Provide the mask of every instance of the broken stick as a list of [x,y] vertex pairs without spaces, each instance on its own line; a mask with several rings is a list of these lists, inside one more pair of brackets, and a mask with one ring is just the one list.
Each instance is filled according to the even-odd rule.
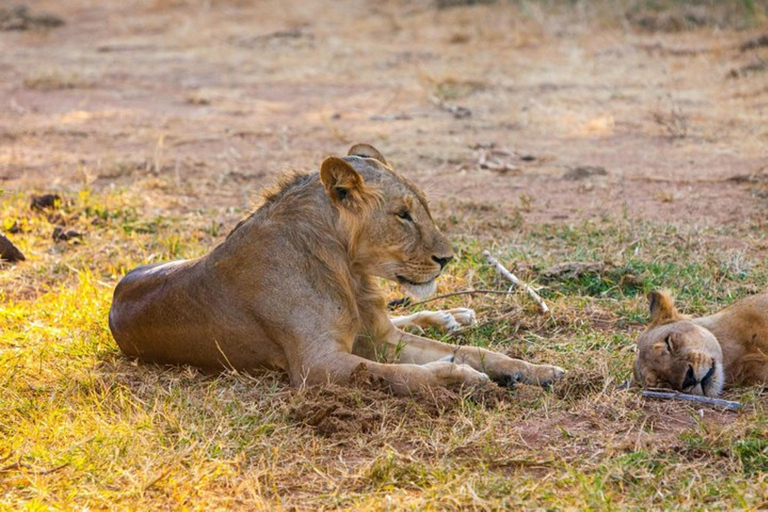
[[543,299],[527,284],[523,282],[502,265],[493,257],[489,251],[485,250],[481,253],[491,266],[495,267],[498,273],[515,285],[523,288],[526,292],[539,306],[542,314],[546,314],[549,310]]
[[731,410],[739,410],[743,405],[739,402],[707,397],[698,395],[694,395],[676,392],[666,392],[643,390],[642,395],[647,398],[666,399],[673,399],[696,402],[711,405],[722,407]]

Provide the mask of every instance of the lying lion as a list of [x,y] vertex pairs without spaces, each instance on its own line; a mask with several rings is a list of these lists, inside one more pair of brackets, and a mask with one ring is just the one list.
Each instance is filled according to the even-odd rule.
[[688,393],[714,397],[720,393],[725,385],[739,385],[768,384],[768,291],[746,298],[715,314],[699,318],[691,318],[678,312],[670,295],[665,292],[654,291],[649,294],[651,323],[638,339],[638,352],[634,367],[634,378],[637,384],[649,387],[668,388]]
[[[565,373],[556,366],[532,364],[477,347],[454,346],[404,332],[393,325],[375,280],[376,276],[398,282],[415,295],[422,296],[435,291],[435,279],[454,256],[450,245],[434,224],[423,192],[394,170],[374,147],[362,144],[353,146],[346,158],[329,157],[323,162],[319,173],[289,175],[278,188],[266,194],[263,205],[235,228],[222,243],[202,258],[142,266],[128,273],[117,285],[109,317],[110,329],[123,353],[149,362],[192,365],[212,370],[266,367],[287,371],[293,385],[345,381],[361,363],[398,393],[408,393],[429,386],[478,383],[489,378],[502,383],[526,382],[547,385]],[[397,365],[375,361],[382,354],[394,355]]]

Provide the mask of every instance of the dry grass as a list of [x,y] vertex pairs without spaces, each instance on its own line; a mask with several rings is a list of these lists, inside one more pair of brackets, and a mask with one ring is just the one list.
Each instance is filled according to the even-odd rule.
[[[725,396],[746,404],[738,414],[681,403],[647,401],[619,387],[630,375],[634,339],[646,318],[645,292],[659,286],[673,289],[686,313],[706,313],[768,286],[765,159],[764,87],[759,72],[728,80],[727,71],[750,63],[763,49],[738,49],[760,33],[733,29],[766,27],[766,4],[759,2],[611,1],[441,2],[483,4],[437,9],[438,2],[299,2],[161,0],[130,6],[79,1],[50,5],[67,23],[50,33],[3,33],[8,113],[0,129],[0,176],[7,191],[0,194],[0,228],[25,254],[28,261],[0,267],[0,509],[355,509],[756,509],[768,507],[768,395],[760,388],[729,390]],[[106,321],[113,288],[125,271],[139,264],[200,255],[221,241],[274,170],[315,165],[322,156],[364,139],[384,149],[391,161],[428,189],[436,217],[457,246],[457,260],[441,280],[439,293],[470,289],[507,289],[480,256],[485,248],[541,292],[553,312],[542,317],[524,294],[455,296],[426,306],[476,308],[481,325],[450,340],[495,348],[513,356],[565,366],[569,375],[550,391],[523,385],[513,390],[441,391],[414,400],[396,398],[374,387],[291,389],[280,373],[205,375],[191,369],[136,364],[121,356],[109,334]],[[521,173],[478,170],[475,149],[493,144],[506,149]],[[661,93],[686,115],[685,138],[662,142],[657,135],[682,133],[667,103],[659,123],[647,115]],[[56,210],[30,211],[30,194],[52,191],[63,195]],[[472,109],[472,116],[458,119],[429,102],[432,97]],[[82,239],[56,243],[51,237],[57,225],[83,234]],[[578,167],[605,171],[573,182],[559,178]],[[580,262],[581,272],[544,272],[562,262]],[[47,91],[90,86],[86,77],[98,77],[89,91]]]
[[52,68],[31,74],[24,79],[23,83],[26,88],[41,91],[50,91],[70,89],[79,89],[93,87],[93,82],[76,72],[66,71],[56,68]]
[[[414,400],[393,397],[375,387],[290,389],[284,376],[275,373],[204,375],[191,368],[165,368],[131,362],[120,355],[105,325],[113,286],[124,270],[142,262],[200,254],[221,239],[226,230],[210,230],[222,213],[156,219],[145,215],[147,199],[121,192],[97,194],[84,190],[65,197],[60,211],[30,211],[26,195],[3,195],[0,213],[24,229],[13,237],[28,257],[27,263],[3,266],[0,319],[0,363],[2,382],[0,433],[0,500],[8,508],[240,508],[253,509],[298,508],[464,508],[761,507],[767,488],[768,453],[766,395],[756,389],[731,391],[727,396],[745,402],[745,411],[737,414],[677,403],[649,402],[617,387],[627,378],[633,354],[632,340],[645,316],[643,291],[662,284],[676,289],[687,312],[705,312],[768,284],[768,266],[750,251],[721,251],[717,246],[698,242],[717,235],[704,228],[685,244],[684,228],[616,219],[576,226],[519,227],[518,244],[493,246],[494,252],[535,284],[540,269],[562,261],[612,261],[594,271],[551,278],[541,290],[554,312],[540,317],[524,295],[452,297],[438,305],[472,305],[485,320],[512,309],[518,313],[463,334],[458,342],[491,346],[529,360],[554,362],[571,370],[566,379],[550,391],[529,386],[481,395],[442,391]],[[476,241],[458,239],[460,259],[442,283],[442,290],[505,287],[484,264]],[[50,238],[53,222],[86,233],[80,245],[53,242]],[[734,226],[731,236],[764,240],[759,225]],[[622,279],[630,269],[635,279]]]
[[689,127],[689,116],[685,114],[681,108],[674,107],[669,110],[665,111],[658,109],[651,112],[651,117],[653,121],[663,129],[666,135],[672,138],[680,139],[684,138],[688,135]]

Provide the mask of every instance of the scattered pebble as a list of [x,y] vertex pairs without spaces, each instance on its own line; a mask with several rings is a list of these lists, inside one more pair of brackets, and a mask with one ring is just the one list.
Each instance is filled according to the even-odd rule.
[[0,259],[10,262],[25,261],[25,256],[21,252],[9,239],[2,235],[0,235]]
[[608,173],[604,167],[598,166],[578,166],[567,171],[561,178],[565,180],[574,181],[582,180],[592,176],[606,176]]
[[0,9],[0,31],[19,31],[44,28],[54,28],[63,25],[64,21],[60,18],[50,14],[44,13],[32,15],[27,6],[18,6],[10,9]]
[[57,205],[61,200],[60,196],[56,194],[45,194],[40,196],[32,195],[31,199],[30,208],[33,210],[56,209]]
[[731,69],[725,77],[733,79],[747,77],[754,74],[768,71],[768,62],[759,58],[751,63],[738,68]]
[[82,234],[74,230],[68,229],[62,226],[56,226],[53,231],[52,236],[53,240],[57,242],[62,241],[68,241],[76,239],[80,239],[84,236]]
[[764,34],[764,35],[748,40],[740,46],[740,51],[744,52],[762,47],[768,47],[768,34]]

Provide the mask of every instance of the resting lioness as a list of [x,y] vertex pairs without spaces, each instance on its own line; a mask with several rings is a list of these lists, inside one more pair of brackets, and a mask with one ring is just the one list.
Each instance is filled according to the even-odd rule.
[[768,291],[743,299],[713,315],[697,318],[682,315],[678,312],[670,295],[666,292],[653,291],[649,295],[651,323],[637,340],[638,350],[634,368],[634,378],[638,384],[650,387],[668,388],[689,393],[714,397],[720,393],[725,385],[735,385],[768,384]]
[[[139,267],[126,275],[117,286],[110,314],[110,327],[119,347],[128,355],[150,362],[193,365],[209,369],[271,367],[287,371],[294,385],[346,380],[361,363],[391,386],[395,392],[405,393],[429,386],[478,383],[489,378],[502,383],[524,382],[548,385],[564,373],[562,369],[547,365],[535,365],[481,348],[449,345],[398,330],[391,321],[374,277],[395,280],[417,296],[434,292],[436,278],[453,256],[452,248],[433,222],[423,192],[390,167],[383,156],[370,145],[354,145],[346,158],[329,157],[323,162],[319,173],[291,175],[275,190],[266,194],[262,206],[238,225],[219,246],[202,258]],[[385,353],[394,354],[397,364],[374,362],[376,356]]]

